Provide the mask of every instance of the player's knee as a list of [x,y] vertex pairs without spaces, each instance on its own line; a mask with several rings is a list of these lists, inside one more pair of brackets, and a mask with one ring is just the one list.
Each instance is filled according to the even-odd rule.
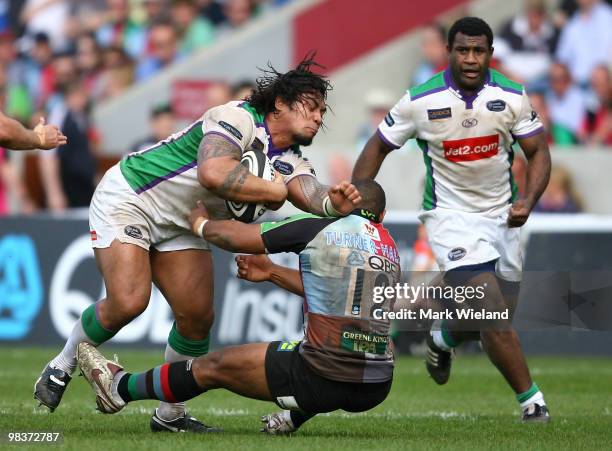
[[212,308],[202,309],[197,311],[175,312],[175,319],[179,332],[186,338],[196,340],[200,340],[204,339],[208,336],[214,320],[214,312]]
[[150,289],[134,289],[113,295],[111,299],[113,304],[113,312],[119,317],[127,321],[129,321],[140,315],[147,308],[150,296]]
[[212,352],[194,360],[192,367],[194,377],[203,388],[208,389],[223,387],[223,372],[222,368],[223,362],[223,350],[222,350]]

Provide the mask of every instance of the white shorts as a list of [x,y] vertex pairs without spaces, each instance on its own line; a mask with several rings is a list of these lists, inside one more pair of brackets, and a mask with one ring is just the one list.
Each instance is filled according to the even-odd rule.
[[521,281],[522,255],[520,243],[520,228],[510,228],[506,225],[509,207],[494,217],[485,216],[479,213],[470,213],[438,208],[420,213],[419,218],[426,228],[430,245],[441,271],[447,271],[459,267],[478,264],[496,260],[496,272],[502,279],[510,281]]
[[210,250],[209,244],[204,240],[192,234],[191,231],[173,224],[159,224],[154,221],[145,202],[133,191],[121,173],[119,164],[109,169],[97,187],[91,202],[89,210],[89,222],[92,247],[97,248],[108,248],[115,239],[123,243],[135,244],[147,250],[152,246],[159,251],[171,251],[187,249],[195,249]]

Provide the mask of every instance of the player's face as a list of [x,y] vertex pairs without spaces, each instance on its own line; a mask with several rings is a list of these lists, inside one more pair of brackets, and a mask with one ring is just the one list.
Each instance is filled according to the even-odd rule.
[[326,106],[323,98],[319,95],[305,95],[302,99],[295,102],[287,111],[289,117],[292,136],[295,143],[302,146],[306,146],[310,145],[322,124],[323,118],[326,111]]
[[480,88],[484,83],[486,73],[488,70],[491,57],[493,52],[493,48],[489,47],[487,39],[485,35],[477,36],[468,36],[460,32],[455,37],[452,48],[449,48],[449,55],[451,72],[454,80],[461,89],[471,91]]

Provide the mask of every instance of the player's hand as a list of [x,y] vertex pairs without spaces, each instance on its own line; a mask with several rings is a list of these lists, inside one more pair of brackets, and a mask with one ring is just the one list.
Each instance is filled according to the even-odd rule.
[[362,200],[360,193],[354,185],[346,181],[344,181],[330,188],[328,192],[329,198],[334,209],[342,215],[346,215],[358,207]]
[[274,265],[274,263],[270,260],[268,256],[261,254],[263,255],[238,255],[235,259],[238,271],[237,276],[238,278],[254,282],[269,281],[271,276],[271,271]]
[[507,223],[509,227],[519,227],[523,226],[526,222],[531,212],[532,206],[529,202],[524,199],[520,199],[513,203],[509,211],[508,216]]
[[67,143],[67,137],[61,132],[57,126],[48,124],[45,123],[45,118],[41,117],[38,124],[34,128],[33,130],[37,135],[39,139],[39,148],[46,150],[53,149]]
[[198,200],[195,208],[190,211],[189,221],[191,225],[192,232],[197,235],[200,226],[203,221],[209,219],[209,215],[203,203],[199,200]]

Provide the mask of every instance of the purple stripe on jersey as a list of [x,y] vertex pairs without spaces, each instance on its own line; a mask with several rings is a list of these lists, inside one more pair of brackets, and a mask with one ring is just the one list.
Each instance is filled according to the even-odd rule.
[[513,138],[516,139],[523,139],[534,136],[541,133],[545,131],[544,127],[540,127],[538,128],[525,134],[519,135],[512,134]]
[[377,134],[385,144],[389,147],[393,149],[397,149],[401,147],[395,144],[394,144],[385,137],[379,128],[377,128]]
[[206,132],[203,136],[203,138],[208,135],[215,135],[219,136],[223,138],[234,145],[240,148],[241,150],[241,146],[228,136],[220,132],[214,131],[208,131],[210,132]]
[[195,160],[179,168],[178,169],[158,178],[139,188],[136,191],[137,194],[140,194],[145,191],[154,187],[163,181],[168,180],[192,168],[197,166],[197,160]]
[[443,86],[441,87],[435,88],[431,90],[423,92],[410,98],[413,101],[426,96],[440,92],[447,90],[447,86]]

